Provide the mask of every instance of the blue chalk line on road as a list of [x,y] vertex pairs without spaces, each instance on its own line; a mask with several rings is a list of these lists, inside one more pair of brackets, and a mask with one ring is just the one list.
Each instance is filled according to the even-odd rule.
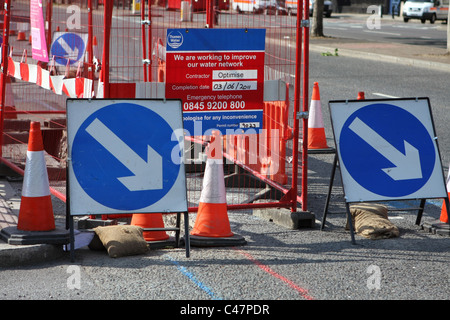
[[217,295],[214,291],[197,279],[194,274],[190,272],[187,268],[183,266],[177,261],[172,257],[166,254],[166,258],[177,267],[177,269],[191,281],[207,294],[214,300],[222,300],[222,298],[218,296]]

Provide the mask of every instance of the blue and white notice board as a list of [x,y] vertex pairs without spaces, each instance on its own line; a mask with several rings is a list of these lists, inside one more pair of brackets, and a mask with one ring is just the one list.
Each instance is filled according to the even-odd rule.
[[441,198],[447,197],[445,182],[430,106],[429,98],[403,99],[330,101],[329,106],[338,157],[345,195],[346,202]]
[[183,125],[181,104],[180,100],[153,100],[67,99],[67,108],[69,188],[70,215],[171,212],[187,212],[186,182],[183,155]]
[[70,32],[55,32],[53,36],[53,41],[50,50],[50,55],[54,57],[56,65],[60,65],[65,66],[69,63],[69,65],[73,65],[77,66],[79,62],[83,63],[88,41],[88,34],[82,34]]

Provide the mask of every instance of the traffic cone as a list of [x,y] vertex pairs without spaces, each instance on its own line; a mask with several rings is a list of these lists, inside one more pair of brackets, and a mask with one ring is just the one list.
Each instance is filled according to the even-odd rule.
[[211,142],[207,149],[207,158],[204,175],[202,188],[196,220],[190,235],[191,246],[221,246],[246,244],[245,238],[235,234],[231,231],[227,210],[225,184],[223,168],[222,139],[217,131],[213,133]]
[[25,32],[24,31],[20,31],[19,29],[17,37],[17,41],[24,41],[28,40],[26,38]]
[[331,151],[335,149],[328,147],[326,139],[324,125],[321,106],[320,98],[320,94],[318,82],[314,82],[313,90],[309,112],[308,125],[308,150],[312,150],[322,152]]
[[[136,226],[143,228],[164,228],[164,224],[163,219],[161,213],[150,213],[148,214],[144,213],[139,214],[133,214],[130,224]],[[145,241],[161,241],[169,239],[169,235],[164,231],[144,231],[143,234]]]
[[27,39],[25,33],[25,31],[29,30],[29,24],[27,23],[17,23],[18,32],[17,37],[17,41],[26,41]]
[[[442,206],[440,218],[439,220],[444,223],[449,223],[448,216],[447,205],[446,207],[445,201],[444,201]],[[447,181],[447,188],[449,199],[450,197],[450,169],[448,174]]]
[[49,231],[55,229],[55,224],[47,170],[44,155],[43,141],[39,122],[31,122],[29,136],[27,155],[23,182],[22,193],[17,229],[25,231]]
[[365,100],[365,93],[361,91],[359,93],[358,91],[357,100]]
[[96,59],[100,59],[98,48],[98,44],[96,36],[94,36],[93,39],[93,57],[98,58]]

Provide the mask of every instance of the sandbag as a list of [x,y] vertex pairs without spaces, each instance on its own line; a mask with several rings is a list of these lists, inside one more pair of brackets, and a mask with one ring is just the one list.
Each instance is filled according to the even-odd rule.
[[383,239],[397,237],[399,236],[399,230],[388,218],[388,211],[386,206],[378,204],[364,203],[350,206],[350,211],[355,232],[369,239]]
[[107,251],[109,256],[114,258],[132,255],[142,254],[148,251],[149,247],[143,236],[143,230],[141,227],[128,225],[113,225],[111,226],[102,226],[94,228],[96,234]]

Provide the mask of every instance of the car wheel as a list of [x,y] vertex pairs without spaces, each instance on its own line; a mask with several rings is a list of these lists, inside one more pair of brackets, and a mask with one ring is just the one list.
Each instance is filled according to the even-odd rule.
[[405,23],[409,21],[409,18],[404,17],[406,18],[403,19]]
[[430,19],[430,23],[433,24],[434,24],[436,20],[436,16],[437,15],[433,14]]
[[421,19],[421,23],[423,24],[427,21],[425,19]]

